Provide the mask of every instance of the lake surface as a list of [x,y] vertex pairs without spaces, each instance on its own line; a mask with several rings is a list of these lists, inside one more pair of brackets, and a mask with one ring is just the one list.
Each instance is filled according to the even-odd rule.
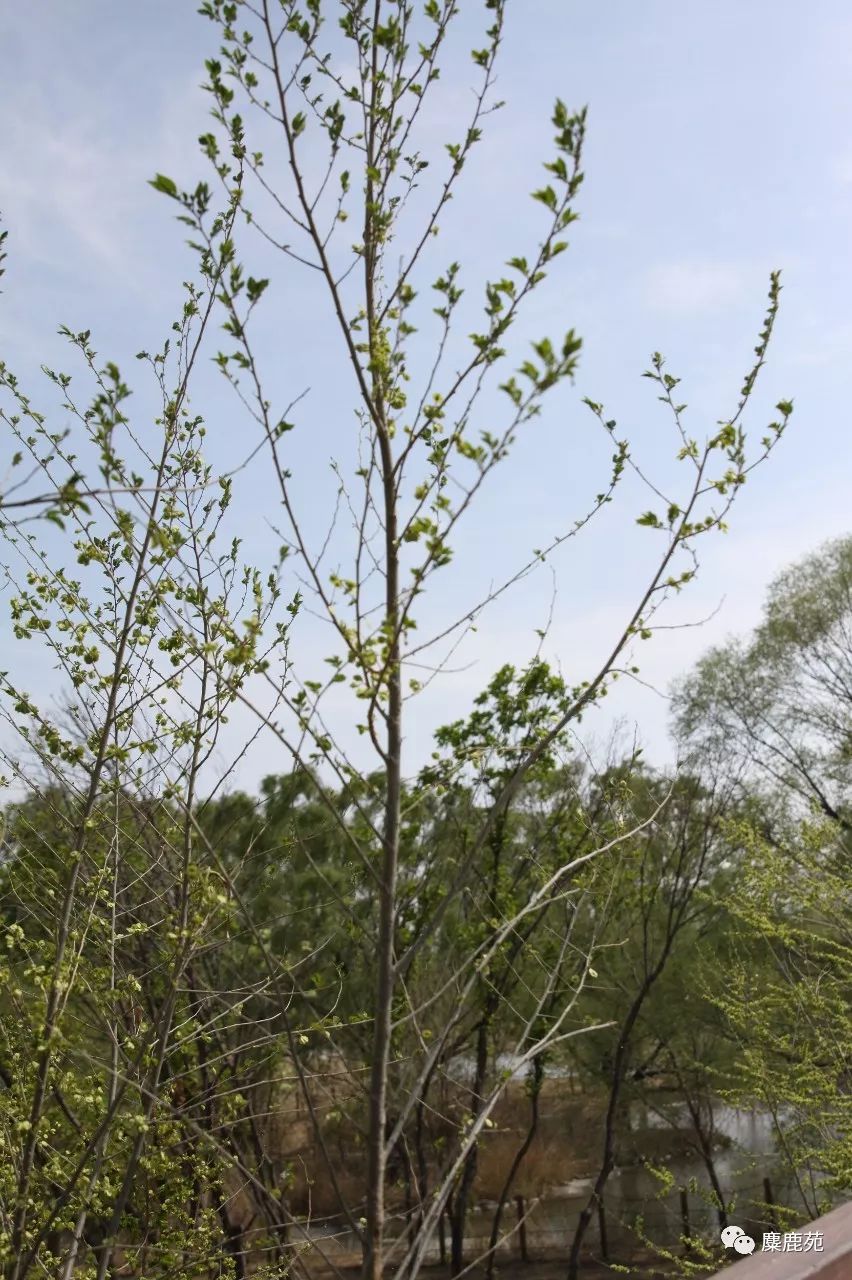
[[[636,1218],[641,1218],[640,1232],[661,1247],[677,1246],[684,1231],[681,1189],[685,1190],[690,1233],[712,1239],[720,1230],[706,1165],[699,1155],[673,1153],[655,1158],[654,1165],[664,1167],[674,1180],[671,1190],[643,1164],[615,1169],[604,1192],[606,1231],[611,1254],[628,1253],[637,1245]],[[773,1200],[782,1205],[802,1205],[793,1183],[775,1154],[773,1124],[769,1114],[742,1110],[720,1103],[715,1112],[716,1128],[729,1145],[721,1145],[712,1153],[716,1174],[729,1207],[729,1219],[753,1234],[774,1228],[766,1209],[764,1179],[769,1178]],[[578,1178],[560,1187],[554,1187],[536,1204],[527,1207],[526,1228],[530,1254],[545,1256],[566,1251],[592,1186],[592,1178]],[[651,1108],[635,1103],[629,1116],[640,1150],[642,1131],[670,1129],[676,1146],[672,1123],[686,1130],[689,1122],[685,1107],[668,1106],[666,1116]],[[487,1248],[494,1208],[486,1204],[470,1216],[471,1256],[475,1247]],[[514,1202],[506,1206],[501,1227],[503,1233],[515,1225],[517,1211]],[[591,1248],[599,1248],[599,1224],[595,1216],[586,1237]],[[518,1251],[517,1234],[501,1248],[506,1254]]]
[[[616,1169],[610,1177],[604,1196],[606,1230],[611,1258],[630,1257],[644,1237],[660,1247],[679,1248],[684,1229],[681,1190],[685,1190],[690,1234],[713,1240],[719,1233],[718,1213],[712,1198],[707,1168],[699,1155],[678,1153],[677,1130],[688,1129],[688,1114],[661,1097],[659,1108],[636,1103],[630,1109],[630,1125],[638,1151],[642,1150],[642,1134],[655,1131],[655,1165],[665,1167],[673,1180],[669,1188],[642,1163]],[[774,1152],[772,1120],[766,1113],[743,1110],[719,1103],[715,1111],[715,1127],[724,1140],[713,1154],[716,1173],[729,1208],[729,1219],[755,1236],[775,1227],[765,1207],[764,1179],[769,1178],[774,1202],[801,1208],[801,1200]],[[537,1201],[525,1200],[527,1250],[533,1259],[567,1255],[580,1212],[587,1202],[593,1179],[578,1177],[563,1185],[554,1185]],[[488,1201],[475,1207],[469,1215],[465,1246],[465,1257],[470,1262],[488,1249],[495,1205]],[[334,1252],[357,1252],[357,1241],[348,1231],[329,1223],[326,1229],[312,1229],[308,1234]],[[511,1233],[497,1251],[504,1259],[518,1255],[517,1207],[513,1196],[504,1208],[500,1234]],[[595,1253],[601,1248],[597,1215],[588,1230],[587,1245]],[[442,1253],[437,1231],[426,1259],[437,1263]],[[666,1153],[659,1131],[668,1129],[672,1134],[672,1153]],[[595,1131],[595,1145],[601,1136]]]

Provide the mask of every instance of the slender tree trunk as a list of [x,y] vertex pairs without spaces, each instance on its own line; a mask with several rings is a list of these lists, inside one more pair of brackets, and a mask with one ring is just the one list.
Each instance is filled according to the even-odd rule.
[[395,490],[389,439],[381,434],[385,496],[386,569],[386,626],[389,642],[387,688],[388,692],[385,814],[381,876],[379,888],[379,916],[377,974],[370,1086],[367,1201],[363,1275],[365,1280],[380,1280],[383,1270],[383,1244],[385,1220],[385,1194],[388,1070],[390,1059],[393,1003],[395,988],[395,948],[396,902],[399,853],[401,794],[402,695],[400,662],[398,533]]
[[617,1135],[617,1116],[628,1059],[630,1039],[645,1000],[663,966],[662,960],[645,979],[628,1011],[621,1029],[612,1068],[609,1099],[604,1124],[604,1137],[601,1162],[590,1197],[581,1212],[575,1232],[569,1257],[568,1280],[578,1280],[580,1256],[587,1230],[601,1202],[603,1193],[615,1163],[615,1154]]
[[726,1208],[726,1202],[718,1175],[713,1154],[712,1142],[701,1121],[700,1105],[687,1098],[687,1104],[698,1142],[699,1150],[714,1193],[717,1199],[717,1212],[720,1230],[724,1230],[728,1224]]
[[[456,1276],[464,1267],[464,1235],[469,1201],[476,1174],[478,1162],[478,1145],[475,1141],[467,1155],[453,1202],[451,1218],[451,1275]],[[477,1031],[477,1047],[475,1073],[473,1085],[472,1109],[473,1119],[479,1118],[483,1103],[483,1093],[488,1064],[489,1032],[493,1008],[489,1000]]]
[[[456,1276],[464,1267],[464,1236],[469,1201],[478,1166],[478,1142],[475,1142],[468,1153],[454,1198],[451,1219],[451,1275]],[[484,1092],[489,1060],[489,1036],[492,1022],[499,1004],[499,987],[493,983],[483,999],[483,1014],[477,1029],[477,1040],[475,1073],[472,1092],[472,1114],[474,1121],[480,1116],[484,1102]],[[504,811],[497,817],[490,841],[492,857],[488,899],[491,911],[498,912],[497,900],[500,870],[506,831],[506,815]]]
[[489,1253],[486,1276],[488,1280],[492,1280],[495,1263],[495,1253],[499,1238],[501,1218],[513,1184],[522,1163],[536,1136],[539,1120],[539,1103],[544,1071],[544,1062],[538,1055],[531,1064],[530,1091],[530,1122],[524,1139],[514,1157],[501,1191],[494,1216],[489,1244]]
[[225,1248],[234,1265],[234,1280],[246,1280],[248,1274],[246,1266],[247,1254],[244,1231],[240,1225],[231,1221],[226,1202],[224,1198],[220,1196],[217,1211],[222,1227]]
[[417,1218],[418,1224],[418,1230],[422,1227],[423,1215],[423,1209],[429,1189],[429,1178],[428,1165],[424,1141],[424,1118],[425,1106],[432,1077],[430,1072],[423,1086],[416,1110],[415,1135],[416,1181],[418,1208]]
[[[378,953],[370,1089],[368,1149],[368,1172],[363,1268],[364,1280],[379,1280],[383,1272],[383,1245],[385,1221],[385,1184],[387,1157],[387,1091],[392,1031],[392,1014],[396,975],[395,938],[402,776],[402,692],[400,614],[399,518],[393,449],[386,413],[382,348],[384,339],[377,295],[380,233],[376,229],[376,167],[380,143],[378,133],[378,34],[381,23],[381,0],[373,0],[370,93],[365,144],[367,162],[364,213],[363,246],[365,308],[372,375],[371,394],[366,398],[377,441],[382,481],[385,569],[384,629],[386,646],[386,690],[384,767],[385,779],[383,849],[379,891]],[[375,689],[374,706],[382,713],[381,687]]]

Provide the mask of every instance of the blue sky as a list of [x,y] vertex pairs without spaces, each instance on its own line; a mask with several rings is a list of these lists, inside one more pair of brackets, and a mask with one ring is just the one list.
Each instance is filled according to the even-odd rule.
[[[699,437],[732,412],[762,315],[770,269],[784,272],[783,306],[758,399],[746,421],[759,436],[777,398],[791,396],[797,405],[789,436],[745,491],[726,535],[704,544],[702,578],[665,621],[707,624],[660,632],[641,652],[644,685],[624,686],[590,728],[603,737],[614,716],[637,730],[656,759],[668,754],[665,689],[709,644],[755,624],[766,584],[784,564],[849,528],[852,260],[852,10],[841,0],[734,2],[516,0],[510,7],[498,91],[506,101],[471,166],[433,265],[460,256],[472,287],[536,238],[539,212],[527,198],[550,151],[549,113],[554,96],[590,108],[581,215],[558,275],[527,316],[527,338],[575,327],[585,340],[576,386],[559,391],[460,533],[457,558],[431,608],[436,621],[577,516],[607,462],[581,397],[602,400],[651,468],[665,469],[672,450],[670,428],[642,374],[652,350],[661,350],[682,381],[694,431]],[[158,343],[175,311],[190,262],[168,203],[145,184],[157,170],[187,182],[206,174],[194,140],[207,126],[207,101],[199,86],[215,32],[182,0],[119,6],[109,0],[42,0],[36,5],[6,5],[0,15],[3,56],[0,208],[11,237],[0,315],[1,356],[31,382],[40,361],[59,361],[58,323],[92,330],[96,347],[136,377],[133,352]],[[422,759],[433,726],[459,714],[502,661],[526,661],[552,609],[552,623],[544,651],[572,681],[586,677],[625,619],[655,547],[633,521],[649,503],[630,487],[596,527],[555,560],[554,576],[543,570],[494,607],[455,659],[458,669],[434,686],[409,727],[408,763]],[[319,529],[329,491],[329,458],[347,450],[352,434],[351,388],[345,386],[324,303],[293,266],[276,262],[259,338],[276,393],[306,392],[293,445],[306,519]],[[451,135],[472,76],[465,57],[450,63],[430,128],[436,145]],[[251,435],[215,380],[205,379],[198,404],[224,447]],[[254,482],[238,501],[238,515],[249,549],[262,557],[271,539]],[[483,8],[478,0],[462,0],[462,25],[473,33]],[[305,619],[293,654],[316,652],[317,638]],[[245,765],[241,780],[248,784],[271,763],[268,755]],[[342,701],[337,709],[346,735],[351,714]]]

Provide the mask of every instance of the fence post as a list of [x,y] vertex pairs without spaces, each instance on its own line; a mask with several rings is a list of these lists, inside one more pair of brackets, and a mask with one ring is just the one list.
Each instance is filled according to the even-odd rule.
[[680,1209],[683,1233],[685,1244],[685,1252],[689,1253],[691,1249],[691,1231],[689,1215],[689,1211],[688,1194],[685,1188],[681,1188],[680,1193]]
[[525,1204],[523,1195],[518,1195],[516,1198],[516,1207],[519,1227],[518,1231],[520,1255],[522,1261],[529,1262],[526,1228],[525,1211]]
[[602,1195],[597,1200],[597,1207],[601,1255],[604,1261],[609,1261],[609,1252],[604,1203]]
[[770,1180],[767,1175],[763,1180],[763,1188],[765,1201],[768,1207],[768,1212],[769,1224],[773,1230],[777,1231],[777,1216],[775,1212],[775,1202]]

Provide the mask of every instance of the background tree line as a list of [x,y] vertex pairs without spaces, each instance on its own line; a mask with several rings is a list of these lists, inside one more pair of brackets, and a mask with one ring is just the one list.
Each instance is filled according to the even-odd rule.
[[[592,1132],[598,1171],[567,1262],[576,1269],[596,1206],[629,1137],[631,1102],[685,1109],[723,1224],[734,1197],[717,1172],[717,1111],[726,1101],[768,1111],[800,1197],[790,1210],[808,1219],[849,1188],[848,705],[852,656],[852,539],[823,549],[778,579],[755,636],[711,652],[677,690],[674,706],[688,757],[671,776],[646,766],[635,750],[596,771],[563,739],[542,756],[470,864],[476,831],[525,741],[566,697],[565,684],[543,661],[498,671],[469,716],[439,731],[431,763],[404,793],[398,946],[419,946],[394,1011],[388,1129],[388,1204],[400,1261],[421,1241],[436,1189],[445,1186],[452,1271],[465,1268],[465,1225],[476,1200],[477,1163],[492,1138],[494,1108],[510,1076],[522,1081],[527,1115],[493,1218],[492,1248],[512,1226],[505,1210],[536,1131],[542,1082],[556,1068],[602,1104]],[[373,964],[370,876],[348,850],[379,801],[383,778],[369,776],[334,797],[333,817],[310,770],[266,779],[259,793],[223,792],[188,810],[163,798],[156,806],[118,785],[83,818],[85,800],[70,787],[45,782],[4,810],[2,1017],[5,1205],[12,1205],[47,978],[56,946],[56,903],[75,857],[68,835],[90,821],[84,904],[69,931],[70,961],[30,1179],[36,1253],[96,1271],[110,1239],[140,1274],[200,1274],[227,1264],[237,1276],[317,1265],[323,1223],[356,1231],[364,1218]],[[431,933],[420,933],[462,863],[469,876]],[[204,856],[187,869],[182,850],[188,824]],[[150,1048],[165,1017],[174,1027],[159,1055]]]

